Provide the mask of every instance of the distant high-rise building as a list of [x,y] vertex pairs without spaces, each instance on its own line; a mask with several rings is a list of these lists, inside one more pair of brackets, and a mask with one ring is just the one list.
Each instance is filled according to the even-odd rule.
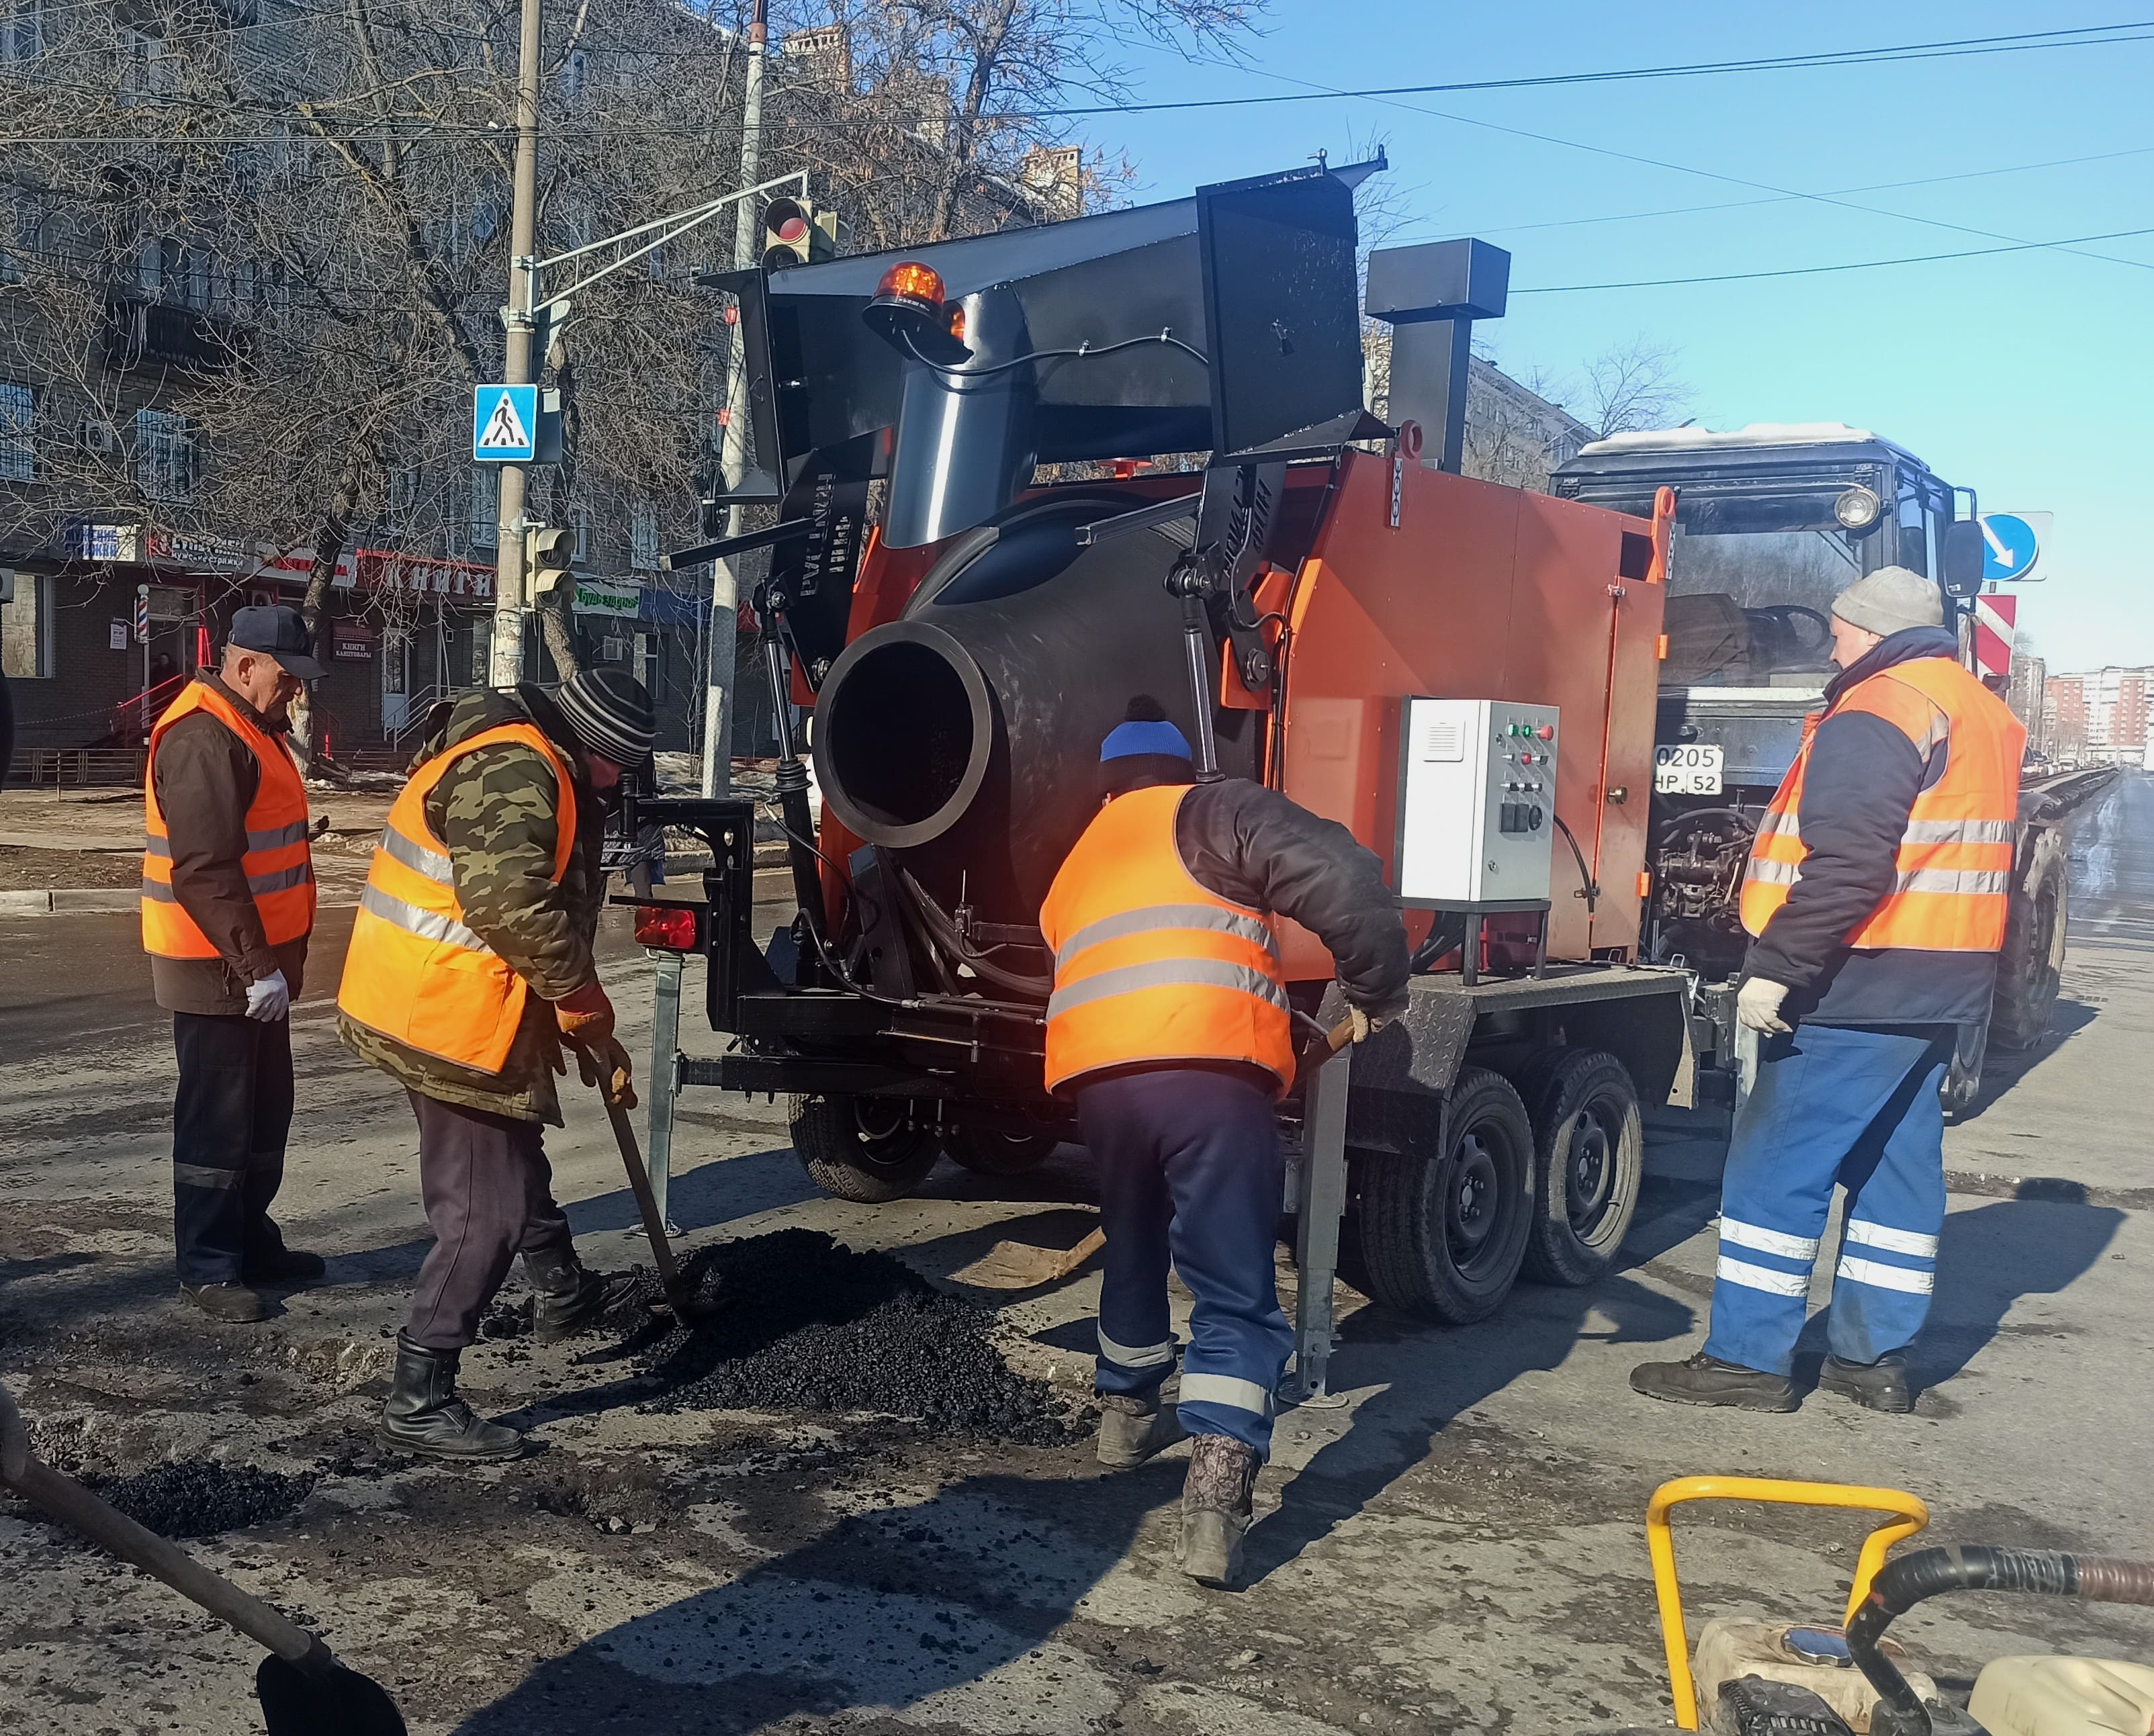
[[2098,671],[2062,674],[2046,678],[2044,709],[2052,754],[2090,761],[2138,764],[2145,755],[2154,697],[2154,666],[2108,666]]

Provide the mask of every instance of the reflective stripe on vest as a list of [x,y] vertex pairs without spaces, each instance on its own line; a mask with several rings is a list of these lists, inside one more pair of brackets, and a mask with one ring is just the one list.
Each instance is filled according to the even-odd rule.
[[[1851,947],[1993,952],[2003,946],[2016,846],[2019,772],[2025,731],[2006,707],[1972,675],[1948,658],[1932,656],[1897,665],[1871,676],[1840,696],[1828,717],[1855,711],[1881,717],[1901,731],[1927,761],[1943,753],[1943,772],[1917,796],[1896,848],[1893,886],[1845,938]],[[1757,831],[1741,895],[1741,917],[1748,933],[1760,935],[1799,880],[1807,850],[1799,826],[1800,795],[1815,731],[1813,725]]]
[[244,817],[246,839],[242,865],[268,943],[273,947],[303,938],[313,927],[317,894],[311,867],[308,804],[303,779],[285,743],[256,727],[222,692],[198,679],[187,684],[153,727],[145,775],[145,840],[140,889],[141,934],[145,951],[160,957],[205,960],[218,957],[218,950],[177,901],[172,885],[172,854],[169,830],[156,796],[156,761],[163,738],[173,724],[197,711],[214,716],[253,752],[259,768],[256,792]]
[[1274,925],[1267,915],[1213,895],[1188,874],[1175,843],[1175,819],[1187,786],[1141,789],[1114,799],[1095,817],[1058,873],[1042,911],[1041,928],[1056,961],[1046,1029],[1046,1082],[1051,1090],[1103,1070],[1148,1061],[1241,1062],[1272,1071],[1284,1091],[1294,1071],[1290,1017]]
[[546,759],[557,779],[557,845],[551,879],[559,886],[573,857],[577,824],[576,795],[570,770],[559,752],[534,724],[514,722],[482,731],[437,755],[415,771],[391,809],[362,892],[339,993],[339,1009],[358,1023],[411,1049],[483,1073],[499,1074],[506,1064],[528,995],[528,984],[464,921],[451,855],[426,819],[426,799],[457,759],[487,747],[512,743],[532,748]]

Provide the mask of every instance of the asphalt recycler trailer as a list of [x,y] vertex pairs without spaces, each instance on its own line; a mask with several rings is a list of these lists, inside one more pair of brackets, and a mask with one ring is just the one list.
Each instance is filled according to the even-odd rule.
[[[1502,314],[1508,258],[1478,242],[1378,251],[1368,268],[1366,314],[1391,325],[1391,426],[1365,411],[1352,190],[1369,166],[1312,168],[1201,190],[1195,198],[880,256],[727,276],[747,356],[753,462],[737,498],[776,508],[768,528],[674,556],[678,566],[760,544],[772,557],[755,597],[781,749],[777,793],[799,913],[763,947],[751,927],[755,806],[747,799],[644,802],[632,820],[699,831],[713,847],[702,901],[639,912],[645,942],[706,956],[710,1021],[734,1040],[717,1059],[675,1059],[670,1081],[789,1096],[795,1146],[819,1185],[856,1201],[904,1196],[943,1153],[981,1172],[1015,1172],[1075,1136],[1070,1108],[1042,1090],[1042,1028],[1052,966],[1037,927],[1042,895],[1096,805],[1098,743],[1136,695],[1151,697],[1185,732],[1205,773],[1260,780],[1350,829],[1386,861],[1415,947],[1410,1010],[1401,1021],[1309,1075],[1284,1101],[1304,1283],[1302,1381],[1321,1382],[1333,1263],[1380,1301],[1456,1322],[1489,1314],[1523,1270],[1552,1283],[1588,1283],[1611,1260],[1637,1202],[1642,1109],[1690,1092],[1689,974],[1641,957],[1669,498],[1631,513],[1481,483],[1456,473],[1472,322]],[[1314,1044],[1341,1014],[1330,957],[1308,932],[1283,922],[1278,943],[1299,1022]],[[811,820],[803,737],[809,738],[823,814]]]
[[[1764,424],[1728,433],[1694,428],[1621,435],[1590,445],[1559,469],[1551,485],[1559,497],[1628,512],[1649,511],[1663,488],[1675,492],[1665,612],[1667,647],[1661,666],[1644,957],[1686,965],[1699,974],[1700,1049],[1725,1058],[1735,1049],[1734,991],[1746,941],[1737,913],[1738,894],[1757,823],[1799,748],[1806,717],[1820,708],[1831,674],[1830,612],[1834,597],[1856,578],[1891,564],[1932,578],[1972,668],[1973,600],[1982,585],[1981,529],[1973,492],[1949,485],[1911,451],[1868,431],[1838,424]],[[2058,992],[2065,950],[2068,857],[2057,820],[2070,792],[2033,786],[2024,791],[2009,927],[1990,1020],[1963,1030],[1944,1094],[1948,1105],[1964,1108],[1977,1094],[1986,1048],[2027,1049],[2045,1031]]]

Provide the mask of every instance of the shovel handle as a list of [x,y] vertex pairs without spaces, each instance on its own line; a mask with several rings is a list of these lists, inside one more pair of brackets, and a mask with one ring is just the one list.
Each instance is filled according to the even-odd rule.
[[71,1478],[48,1467],[29,1453],[23,1419],[4,1388],[0,1386],[0,1479],[56,1520],[144,1571],[308,1673],[317,1676],[334,1664],[327,1646],[267,1604],[212,1571],[174,1544],[136,1523]]
[[1352,1042],[1353,1022],[1350,1016],[1340,1021],[1302,1053],[1298,1064],[1296,1084],[1305,1084],[1315,1071]]
[[607,1111],[652,1252],[664,1294],[676,1320],[685,1325],[689,1318],[687,1301],[634,1131],[625,1106],[607,1100]]
[[1095,1228],[1057,1261],[1047,1281],[1052,1281],[1069,1276],[1105,1246],[1106,1237],[1105,1228],[1102,1225]]

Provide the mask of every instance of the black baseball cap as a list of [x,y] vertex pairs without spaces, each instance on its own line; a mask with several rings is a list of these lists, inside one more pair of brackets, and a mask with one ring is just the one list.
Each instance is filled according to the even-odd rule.
[[323,678],[324,668],[312,654],[312,641],[300,612],[290,606],[278,605],[244,607],[234,614],[227,639],[228,646],[269,656],[289,674],[304,682]]

